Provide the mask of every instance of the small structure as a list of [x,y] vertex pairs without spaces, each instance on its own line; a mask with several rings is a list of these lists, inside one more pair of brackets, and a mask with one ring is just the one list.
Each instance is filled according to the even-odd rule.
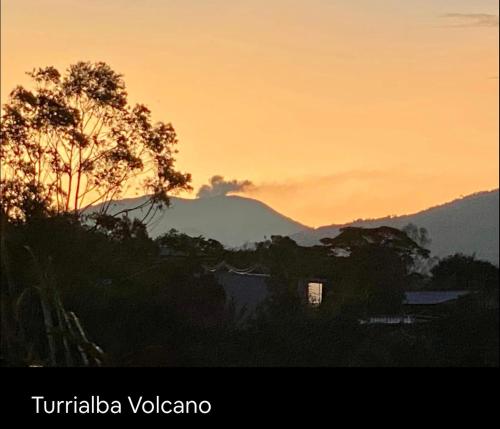
[[241,321],[247,320],[253,316],[258,308],[266,299],[269,295],[268,285],[267,283],[270,275],[264,272],[261,267],[254,266],[244,269],[238,269],[224,262],[222,262],[213,267],[204,266],[205,271],[213,273],[219,283],[224,289],[227,299],[227,304],[233,307],[236,314],[241,317]]
[[462,297],[469,295],[471,291],[457,291],[454,290],[450,291],[419,291],[405,292],[405,297],[404,304],[410,306],[433,306],[443,304],[448,304],[457,300]]
[[370,325],[404,325],[413,324],[417,322],[416,316],[406,315],[397,315],[393,316],[377,316],[359,320],[359,323],[363,325],[367,324]]
[[471,295],[470,291],[451,290],[449,291],[419,291],[405,292],[405,297],[403,304],[406,313],[414,314],[420,317],[428,317],[437,318],[442,317],[445,315],[460,301]]
[[373,325],[407,325],[430,322],[437,319],[441,318],[458,300],[470,295],[471,291],[414,291],[410,292],[405,292],[403,314],[391,315],[378,315],[366,318],[359,321],[360,324]]
[[[225,292],[228,305],[233,307],[236,314],[240,316],[242,320],[247,320],[253,316],[260,305],[266,301],[270,293],[268,286],[270,275],[265,268],[257,265],[242,269],[234,267],[224,261],[214,266],[204,266],[205,271],[213,274]],[[373,325],[408,325],[428,322],[441,317],[449,311],[457,301],[469,295],[470,291],[457,291],[408,291],[404,293],[403,308],[400,314],[376,314],[359,321],[360,324]],[[313,308],[317,308],[324,302],[329,289],[329,281],[322,278],[311,277],[302,279],[298,283],[297,292],[303,303]]]
[[[268,283],[270,276],[265,267],[256,265],[243,269],[237,268],[224,261],[214,266],[203,266],[206,272],[214,274],[218,282],[224,289],[227,299],[227,304],[233,306],[237,315],[241,315],[242,320],[247,320],[253,316],[260,305],[264,303],[270,294]],[[317,307],[323,302],[326,292],[327,281],[324,279],[311,277],[299,281],[297,292],[302,299],[304,303],[312,307]]]

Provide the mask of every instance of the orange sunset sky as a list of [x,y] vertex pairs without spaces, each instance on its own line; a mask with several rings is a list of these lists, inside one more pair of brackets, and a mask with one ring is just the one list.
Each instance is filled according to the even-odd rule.
[[[125,76],[131,102],[143,102],[151,108],[155,119],[173,122],[179,136],[178,168],[192,173],[195,190],[216,173],[229,179],[250,180],[256,185],[243,195],[262,200],[284,214],[312,226],[349,221],[356,218],[409,213],[477,191],[498,188],[498,0],[113,0],[1,0],[2,10],[1,75],[2,103],[16,84],[28,83],[24,72],[39,66],[53,65],[61,69],[79,60],[105,61]],[[194,199],[195,192],[183,196]]]

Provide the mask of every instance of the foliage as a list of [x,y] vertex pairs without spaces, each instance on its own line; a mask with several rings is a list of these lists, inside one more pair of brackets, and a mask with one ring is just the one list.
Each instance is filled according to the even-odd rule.
[[155,241],[159,246],[184,256],[211,258],[222,258],[224,253],[224,248],[222,244],[213,239],[207,239],[201,236],[195,237],[191,237],[185,234],[180,233],[174,229],[171,229],[170,231],[158,237]]
[[320,241],[327,248],[330,255],[335,256],[337,268],[337,281],[333,298],[337,307],[343,311],[360,315],[393,313],[400,310],[403,298],[403,291],[409,280],[410,269],[416,258],[428,258],[429,251],[420,246],[407,236],[405,232],[389,227],[367,228],[350,227],[342,229],[340,234],[334,238],[325,238]]
[[407,278],[407,271],[404,263],[392,249],[382,247],[377,249],[371,248],[360,248],[353,252],[350,257],[342,261],[340,281],[336,286],[334,299],[339,307],[348,312],[365,316],[372,314],[387,314],[396,313],[401,310],[401,306],[403,299],[403,293]]
[[177,138],[173,125],[160,122],[153,125],[149,109],[143,105],[129,106],[123,77],[104,63],[78,62],[68,68],[64,76],[54,67],[39,68],[28,73],[34,84],[33,90],[18,86],[10,93],[8,101],[4,106],[0,131],[1,145],[1,178],[2,210],[11,218],[24,219],[31,215],[69,212],[80,213],[92,204],[100,203],[101,212],[106,213],[111,200],[117,198],[130,186],[141,187],[143,192],[151,196],[148,202],[168,204],[168,194],[174,191],[189,188],[190,175],[178,172],[174,167]]
[[432,276],[432,287],[444,290],[450,289],[461,290],[498,290],[499,268],[486,261],[478,260],[473,256],[469,256],[461,254],[455,254],[443,259],[431,270]]
[[409,264],[415,256],[427,257],[430,252],[419,245],[414,241],[404,232],[392,227],[383,226],[376,228],[346,227],[341,229],[341,233],[334,238],[325,238],[320,241],[330,248],[332,252],[342,250],[348,253],[361,248],[376,247],[382,247],[390,248]]
[[[130,233],[131,222],[111,230],[91,229],[82,225],[77,217],[68,215],[32,219],[25,223],[8,222],[3,236],[8,257],[9,276],[16,289],[15,297],[25,290],[20,309],[25,332],[30,332],[30,338],[44,339],[44,322],[40,307],[27,305],[34,300],[33,287],[39,284],[39,275],[25,246],[29,246],[43,271],[48,273],[64,308],[77,314],[86,330],[89,341],[98,343],[105,351],[104,364],[115,366],[469,366],[496,366],[498,361],[498,310],[484,308],[473,300],[464,301],[445,318],[428,324],[393,327],[359,325],[358,319],[366,314],[396,311],[399,307],[407,271],[404,259],[390,246],[360,246],[348,257],[333,257],[329,246],[301,247],[287,237],[274,237],[257,245],[254,250],[226,250],[217,242],[172,231],[156,241],[141,233]],[[259,312],[254,320],[243,327],[237,325],[227,306],[225,293],[214,276],[203,269],[204,263],[219,258],[240,267],[265,263],[271,276],[271,299],[265,311]],[[320,276],[333,285],[320,308],[307,308],[297,297],[297,278]],[[21,361],[14,360],[2,341],[2,358],[10,364],[19,365],[47,362],[27,353]],[[180,257],[159,258],[161,244],[171,246],[185,255]],[[6,290],[7,274],[2,269],[2,294]],[[2,338],[8,332],[2,319]],[[44,350],[39,343],[34,350]]]
[[[144,221],[175,191],[188,188],[189,176],[174,169],[176,134],[171,124],[152,124],[150,111],[143,105],[129,106],[123,78],[104,63],[80,63],[71,66],[63,77],[53,66],[31,72],[35,89],[15,88],[5,106],[1,128],[1,280],[2,330],[1,359],[3,365],[85,365],[94,364],[138,366],[498,366],[498,268],[469,256],[457,255],[444,259],[432,269],[432,279],[424,272],[415,273],[415,261],[428,261],[430,240],[426,230],[409,224],[403,231],[388,227],[343,229],[337,237],[323,239],[320,246],[302,247],[288,237],[274,236],[250,248],[229,250],[211,238],[189,236],[172,230],[153,241],[148,235]],[[403,292],[423,286],[435,289],[466,289],[474,292],[437,320],[419,325],[390,327],[361,325],[358,320],[371,315],[402,314]],[[252,320],[242,326],[229,305],[224,289],[206,266],[224,261],[236,267],[254,267],[269,275],[269,299]],[[130,219],[127,212],[108,214],[109,204],[130,186],[140,185],[150,196],[143,203],[150,206],[144,219]],[[302,283],[318,278],[325,284],[322,305],[308,308],[299,291]],[[100,203],[90,226],[82,214],[89,204]],[[211,186],[243,186],[247,184],[217,180]]]
[[424,248],[429,248],[432,241],[426,228],[422,227],[418,227],[412,223],[407,224],[402,230],[407,236],[420,246]]

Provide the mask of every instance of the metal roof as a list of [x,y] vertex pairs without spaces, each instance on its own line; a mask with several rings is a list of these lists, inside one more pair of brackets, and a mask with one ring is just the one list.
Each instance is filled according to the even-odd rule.
[[466,295],[470,294],[470,291],[458,291],[454,290],[452,291],[425,291],[405,292],[405,297],[404,304],[411,305],[433,305],[440,304],[455,300]]

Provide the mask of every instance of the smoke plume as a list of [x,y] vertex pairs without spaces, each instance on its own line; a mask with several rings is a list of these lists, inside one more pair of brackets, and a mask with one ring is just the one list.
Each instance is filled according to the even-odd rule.
[[239,181],[237,180],[225,180],[223,176],[216,175],[209,179],[209,184],[206,184],[200,187],[197,193],[197,198],[207,198],[217,196],[223,196],[229,193],[242,192],[253,186],[252,182],[248,180]]

